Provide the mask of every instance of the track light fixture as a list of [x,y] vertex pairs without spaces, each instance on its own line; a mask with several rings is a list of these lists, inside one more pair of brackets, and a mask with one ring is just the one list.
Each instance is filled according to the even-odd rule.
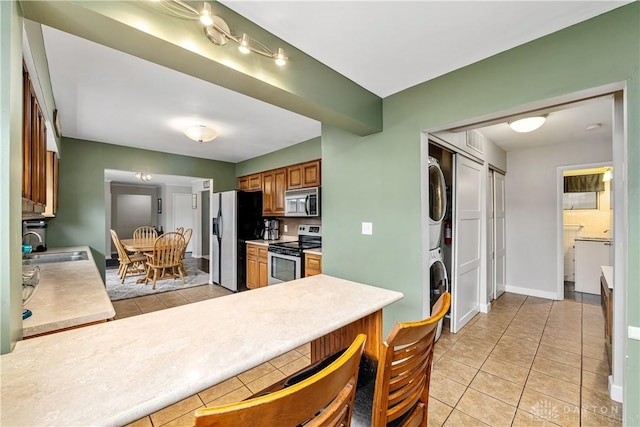
[[152,179],[152,175],[148,173],[142,172],[136,172],[135,175],[135,177],[143,182],[147,182],[151,180]]
[[232,41],[238,44],[238,50],[244,54],[255,53],[273,59],[278,66],[284,66],[288,60],[282,48],[273,51],[257,40],[244,33],[240,37],[233,34],[228,25],[220,16],[213,15],[210,2],[204,1],[201,9],[199,10],[193,7],[185,1],[181,0],[157,0],[154,2],[159,4],[173,15],[182,18],[198,20],[204,25],[204,30],[205,34],[210,41],[217,45],[225,45],[228,41]]

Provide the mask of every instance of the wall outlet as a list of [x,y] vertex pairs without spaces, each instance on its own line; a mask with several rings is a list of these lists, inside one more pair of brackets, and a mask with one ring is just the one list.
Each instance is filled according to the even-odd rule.
[[370,222],[362,222],[362,234],[365,235],[372,235],[372,223]]
[[285,224],[284,227],[284,231],[285,233],[288,232],[288,225]]

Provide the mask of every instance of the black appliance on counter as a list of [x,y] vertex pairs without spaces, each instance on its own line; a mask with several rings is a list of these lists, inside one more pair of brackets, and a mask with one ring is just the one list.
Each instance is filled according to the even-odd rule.
[[303,251],[307,249],[314,249],[322,246],[321,229],[321,225],[298,225],[298,240],[294,241],[274,243],[270,244],[268,248],[268,285],[276,284],[304,277],[304,272]]

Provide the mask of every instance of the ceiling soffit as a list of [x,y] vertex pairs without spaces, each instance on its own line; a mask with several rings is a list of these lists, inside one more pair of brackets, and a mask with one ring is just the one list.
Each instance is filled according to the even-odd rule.
[[382,130],[382,99],[375,95],[220,4],[215,2],[213,14],[221,14],[235,31],[250,33],[265,43],[283,46],[289,59],[288,65],[281,68],[274,65],[272,60],[255,55],[241,56],[231,47],[219,47],[212,45],[204,35],[201,27],[192,21],[186,21],[163,14],[145,2],[89,2],[75,3],[67,1],[22,1],[21,5],[26,18],[184,73],[359,135],[368,135]]

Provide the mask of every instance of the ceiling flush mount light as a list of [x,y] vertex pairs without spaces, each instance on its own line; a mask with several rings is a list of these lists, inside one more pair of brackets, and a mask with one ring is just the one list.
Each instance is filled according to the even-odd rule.
[[187,127],[184,131],[185,135],[191,139],[200,143],[207,142],[211,141],[217,137],[218,135],[216,131],[206,126],[202,125],[195,125]]
[[147,173],[141,172],[136,172],[135,175],[135,177],[143,182],[147,182],[151,180],[152,179],[152,175]]
[[182,18],[197,20],[203,25],[205,34],[210,41],[216,45],[225,45],[228,41],[232,41],[238,44],[238,50],[244,54],[253,53],[273,59],[278,66],[284,66],[288,60],[282,48],[278,48],[274,51],[258,41],[244,33],[240,36],[234,35],[225,21],[219,16],[213,15],[211,4],[205,0],[202,7],[199,11],[184,0],[159,0],[158,3],[173,15]]
[[511,129],[517,132],[524,133],[531,132],[541,127],[545,122],[548,115],[544,115],[524,118],[509,122]]

